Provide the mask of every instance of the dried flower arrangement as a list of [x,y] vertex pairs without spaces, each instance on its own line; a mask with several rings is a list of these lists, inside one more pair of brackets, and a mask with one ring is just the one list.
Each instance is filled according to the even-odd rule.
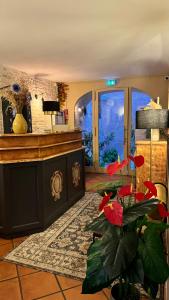
[[57,85],[57,96],[60,103],[61,108],[62,107],[64,106],[64,102],[66,101],[67,97],[67,95],[68,85],[62,82],[58,82],[56,83]]
[[31,94],[28,89],[28,88],[25,83],[25,82],[22,81],[21,84],[15,83],[10,86],[6,86],[3,88],[1,89],[3,90],[2,99],[4,98],[9,100],[10,101],[12,106],[15,108],[17,113],[21,114],[22,112],[23,106],[33,98],[31,98]]

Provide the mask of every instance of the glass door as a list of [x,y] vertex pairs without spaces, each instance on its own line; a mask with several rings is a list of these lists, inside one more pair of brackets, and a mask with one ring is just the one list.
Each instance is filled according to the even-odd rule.
[[127,157],[128,149],[127,150],[128,144],[127,139],[128,133],[127,128],[128,128],[127,124],[128,100],[128,89],[120,88],[114,88],[116,89],[101,90],[96,93],[95,108],[95,118],[94,122],[95,126],[95,132],[94,147],[95,151],[94,155],[95,167],[96,172],[106,172],[105,167],[112,162],[115,162],[119,156],[121,161]]
[[94,92],[90,91],[79,98],[75,106],[75,126],[76,128],[80,128],[82,131],[82,135],[83,145],[85,148],[85,167],[86,171],[93,172],[95,172],[95,169],[93,155],[93,148],[94,150],[93,143],[93,119],[94,101],[92,101]]
[[[135,88],[131,88],[129,91],[130,95],[129,100],[130,98],[130,103],[129,118],[128,117],[129,122],[128,125],[130,129],[130,131],[128,131],[128,144],[129,154],[134,155],[136,147],[135,145],[136,141],[141,140],[145,140],[150,138],[150,130],[148,129],[136,129],[136,111],[142,109],[147,106],[152,98],[150,95],[143,91],[139,90]],[[130,174],[134,173],[135,169],[135,166],[133,162],[130,162],[129,168],[129,172]]]
[[[112,162],[116,161],[119,155],[120,160],[126,159],[129,154],[134,155],[135,149],[135,141],[149,138],[149,130],[140,130],[135,129],[135,123],[136,111],[146,106],[150,102],[151,96],[144,92],[134,88],[118,88],[110,89],[111,88],[105,90],[91,91],[81,96],[77,101],[75,107],[75,126],[82,129],[83,144],[85,147],[85,161],[86,171],[97,172],[106,172],[105,167]],[[133,174],[135,170],[134,165],[132,161],[128,167],[129,174]]]

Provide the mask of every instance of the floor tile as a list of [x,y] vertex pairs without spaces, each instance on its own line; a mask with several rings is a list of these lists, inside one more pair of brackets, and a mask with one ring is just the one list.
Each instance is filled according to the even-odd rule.
[[22,241],[27,239],[29,236],[30,235],[25,235],[27,236],[21,236],[14,238],[13,237],[13,241],[15,241],[22,240]]
[[54,275],[50,273],[44,272],[38,272],[36,273],[35,273],[23,276],[20,277],[22,289],[24,300],[31,300],[35,298],[39,298],[43,296],[46,296],[52,293],[54,293],[58,291],[60,291],[58,284]]
[[18,270],[19,276],[27,275],[32,273],[39,272],[39,270],[32,268],[31,268],[20,266],[18,264],[17,268],[18,266]]
[[66,296],[66,300],[107,300],[107,297],[102,293],[104,292],[100,292],[95,294],[89,295],[91,294],[82,295],[81,292],[82,287],[80,286],[78,287],[77,287],[70,289],[64,291],[64,295]]
[[13,241],[10,239],[6,239],[0,238],[0,245],[5,245],[3,244],[11,243]]
[[21,297],[20,292],[18,279],[16,279],[18,278],[9,280],[1,282],[0,283],[0,299],[3,300],[21,300]]
[[[56,293],[52,295],[47,296],[42,298],[38,298],[38,300],[65,300],[62,294],[59,292],[60,293]],[[79,299],[75,299],[73,300],[77,300]]]
[[1,245],[0,248],[0,256],[5,256],[6,255],[11,251],[12,251],[13,248],[12,243],[7,243],[9,244]]
[[66,289],[74,287],[82,284],[82,282],[78,280],[73,279],[58,275],[57,276],[57,277],[61,286],[61,287],[63,290]]
[[0,263],[0,281],[3,280],[11,278],[17,277],[17,273],[16,266],[15,264],[9,263],[2,261]]
[[14,248],[16,248],[18,246],[29,237],[25,236],[24,236],[22,237],[14,238],[13,241]]

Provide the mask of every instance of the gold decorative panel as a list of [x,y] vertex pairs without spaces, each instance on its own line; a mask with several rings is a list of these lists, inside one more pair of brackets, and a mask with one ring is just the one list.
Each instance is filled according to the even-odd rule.
[[[165,141],[152,141],[150,144],[150,141],[137,141],[136,144],[136,155],[143,155],[145,160],[145,161],[144,165],[139,168],[136,168],[136,185],[137,191],[145,192],[145,188],[143,184],[144,181],[149,180],[150,180],[155,183],[161,183],[166,184],[167,172],[167,142]],[[151,170],[150,167],[150,162],[151,164]]]
[[75,162],[72,167],[72,172],[73,184],[76,188],[79,184],[80,180],[80,164],[77,162]]
[[59,198],[60,200],[60,195],[63,189],[63,175],[61,171],[55,171],[52,176],[51,179],[51,191],[53,198],[54,196],[54,201],[58,200]]

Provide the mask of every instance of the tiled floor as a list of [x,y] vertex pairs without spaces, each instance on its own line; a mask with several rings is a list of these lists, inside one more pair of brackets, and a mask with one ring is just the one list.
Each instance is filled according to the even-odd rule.
[[53,274],[45,272],[40,271],[35,269],[29,268],[24,267],[3,261],[2,256],[6,255],[10,251],[22,242],[26,237],[19,238],[10,240],[0,239],[0,254],[1,258],[0,265],[0,300],[31,300],[35,299],[50,300],[105,300],[109,299],[109,290],[107,289],[94,295],[81,295],[81,288],[82,282],[77,280],[70,279],[63,276],[57,276]]
[[[5,255],[27,238],[28,237],[23,237],[17,238],[11,240],[7,240],[0,238],[0,300],[31,300],[35,299],[50,300],[105,300],[110,299],[110,290],[105,288],[105,290],[93,295],[82,295],[81,290],[82,282],[77,280],[73,280],[62,276],[57,276],[53,274],[45,272],[40,271],[35,269],[23,267],[21,266],[6,262],[4,262],[2,257]],[[94,184],[98,182],[109,180],[110,182],[110,178],[104,175],[100,175],[96,176],[94,174],[88,176],[86,186],[89,191],[90,187],[90,183]]]

